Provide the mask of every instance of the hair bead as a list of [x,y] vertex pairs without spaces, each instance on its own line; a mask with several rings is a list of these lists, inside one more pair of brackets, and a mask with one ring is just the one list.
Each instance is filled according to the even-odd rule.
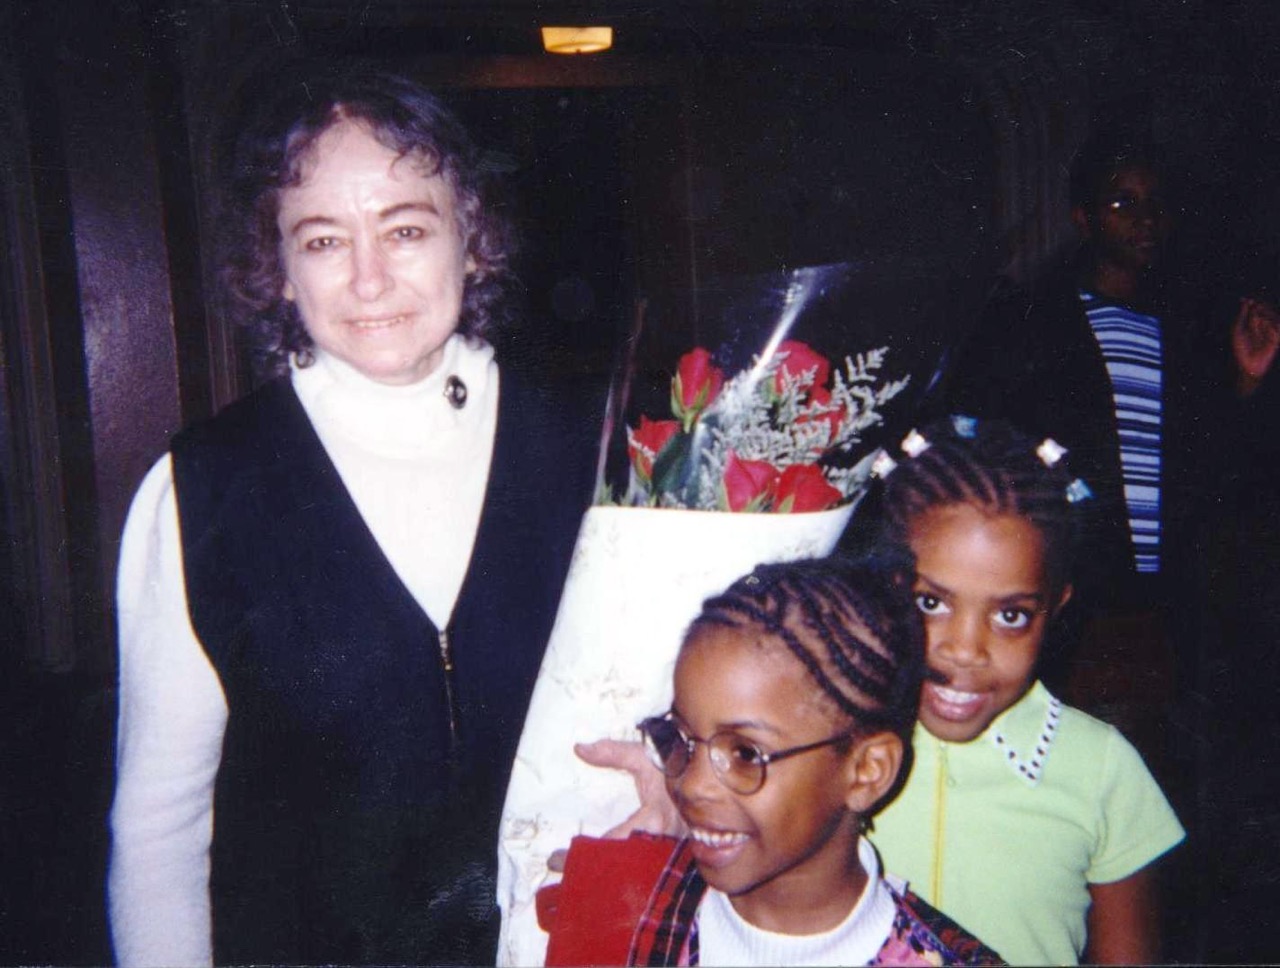
[[1075,478],[1068,484],[1065,492],[1066,500],[1070,503],[1074,504],[1087,499],[1093,496],[1092,491],[1084,481],[1079,478]]
[[1047,438],[1036,448],[1036,453],[1048,468],[1055,466],[1067,452],[1067,448],[1063,447],[1051,438]]
[[909,457],[914,458],[918,457],[926,450],[930,447],[929,441],[921,434],[916,429],[912,429],[903,440],[901,444],[901,448]]
[[950,416],[953,428],[958,436],[967,439],[971,439],[976,436],[977,428],[977,422],[976,418],[959,414]]
[[902,449],[913,456],[902,460],[890,478],[884,479],[884,526],[891,544],[907,548],[912,523],[931,508],[970,503],[992,514],[1012,514],[1026,519],[1044,535],[1046,556],[1052,570],[1061,577],[1068,574],[1077,536],[1078,516],[1074,506],[1090,495],[1083,480],[1077,485],[1067,468],[1066,449],[1050,438],[1039,442],[1004,421],[975,419],[961,416],[942,419],[910,434]]
[[872,476],[882,479],[887,477],[897,466],[897,462],[882,447],[878,452],[871,465],[870,472]]

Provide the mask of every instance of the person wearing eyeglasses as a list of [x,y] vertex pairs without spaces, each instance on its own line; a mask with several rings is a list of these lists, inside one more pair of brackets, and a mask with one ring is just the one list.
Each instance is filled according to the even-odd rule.
[[945,411],[1009,420],[1033,435],[1051,437],[1068,448],[1073,468],[1089,483],[1095,499],[1085,521],[1075,599],[1059,627],[1065,632],[1042,676],[1064,699],[1120,727],[1140,749],[1181,813],[1194,817],[1198,762],[1205,757],[1206,690],[1204,661],[1233,661],[1206,635],[1205,603],[1213,593],[1209,574],[1207,535],[1226,524],[1247,533],[1260,525],[1237,495],[1242,483],[1267,474],[1274,461],[1276,419],[1274,362],[1280,342],[1280,316],[1266,299],[1234,297],[1220,326],[1202,318],[1203,303],[1219,284],[1194,262],[1175,265],[1172,259],[1183,194],[1161,152],[1151,145],[1103,134],[1085,145],[1073,161],[1069,180],[1071,220],[1080,241],[1070,258],[1050,265],[1025,291],[1009,286],[991,306],[955,359],[942,400]]
[[1051,266],[1026,294],[1011,288],[985,315],[952,367],[946,410],[980,417],[1009,419],[1034,437],[1051,437],[1066,446],[1080,475],[1091,483],[1096,501],[1087,536],[1099,588],[1155,581],[1168,557],[1178,421],[1187,402],[1180,398],[1182,335],[1171,318],[1161,274],[1175,219],[1164,162],[1151,146],[1099,140],[1081,149],[1070,172],[1070,214],[1080,242],[1071,260]]
[[772,965],[1001,964],[997,954],[882,871],[876,851],[864,835],[877,809],[896,792],[907,771],[924,661],[921,627],[904,584],[883,570],[826,559],[761,566],[706,603],[688,630],[676,663],[672,708],[639,724],[644,743],[688,832],[682,839],[634,833],[628,841],[575,837],[565,861],[563,881],[539,896],[540,921],[550,934],[546,964]]
[[[1234,468],[1250,462],[1248,438],[1265,432],[1247,417],[1248,399],[1266,379],[1280,341],[1275,321],[1243,304],[1232,339],[1211,351],[1187,299],[1173,296],[1209,287],[1209,280],[1172,280],[1168,261],[1179,208],[1177,186],[1158,148],[1112,136],[1100,136],[1081,148],[1070,169],[1070,213],[1080,241],[1072,259],[1050,266],[1026,293],[1011,287],[988,311],[956,358],[944,396],[946,411],[1010,420],[1034,436],[1050,436],[1068,448],[1075,468],[1094,490],[1095,503],[1085,525],[1082,557],[1092,564],[1080,577],[1074,612],[1064,627],[1078,629],[1075,638],[1095,644],[1092,657],[1063,648],[1059,667],[1045,672],[1072,700],[1133,733],[1137,742],[1160,760],[1163,726],[1158,720],[1170,703],[1177,654],[1194,652],[1195,643],[1171,644],[1174,608],[1186,597],[1192,560],[1189,525],[1220,496],[1229,470],[1224,464],[1223,433],[1241,441],[1224,456]],[[1171,674],[1126,695],[1123,663],[1133,668],[1167,668]],[[1073,693],[1069,679],[1089,678]]]
[[[1187,300],[1170,295],[1209,288],[1210,279],[1172,281],[1168,255],[1180,208],[1177,189],[1160,149],[1112,135],[1096,137],[1078,152],[1069,174],[1070,214],[1080,242],[1070,259],[1050,265],[1025,293],[1009,286],[988,310],[950,368],[944,411],[1011,420],[1033,436],[1050,436],[1071,450],[1073,464],[1094,489],[1096,504],[1085,539],[1093,566],[1080,591],[1082,601],[1096,600],[1099,607],[1144,609],[1168,600],[1179,575],[1179,555],[1186,531],[1179,528],[1219,485],[1224,471],[1213,438],[1248,419],[1242,408],[1267,380],[1280,340],[1276,314],[1258,300],[1241,300],[1230,338],[1210,348]],[[1249,448],[1242,444],[1233,464],[1247,463]]]

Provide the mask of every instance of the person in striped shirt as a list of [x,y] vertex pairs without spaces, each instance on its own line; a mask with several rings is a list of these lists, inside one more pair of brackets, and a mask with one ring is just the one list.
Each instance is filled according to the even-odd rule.
[[1147,147],[1099,145],[1082,150],[1071,174],[1071,217],[1081,241],[1071,260],[1050,267],[1027,294],[1013,289],[987,313],[963,349],[951,375],[946,410],[1011,420],[1034,436],[1051,436],[1070,449],[1074,466],[1091,484],[1099,501],[1088,525],[1095,584],[1129,600],[1150,599],[1142,590],[1156,582],[1135,577],[1160,575],[1175,537],[1168,528],[1179,500],[1185,381],[1181,377],[1186,329],[1170,312],[1161,283],[1161,268],[1174,220],[1163,165]]
[[[1176,863],[1216,856],[1202,841],[1212,828],[1235,829],[1248,825],[1205,817],[1206,750],[1218,751],[1224,713],[1240,701],[1217,701],[1206,661],[1249,665],[1237,643],[1215,641],[1210,614],[1224,582],[1209,574],[1228,543],[1212,534],[1264,533],[1239,483],[1257,478],[1274,447],[1275,356],[1280,340],[1280,321],[1271,302],[1239,298],[1217,328],[1187,312],[1191,299],[1201,305],[1216,286],[1199,265],[1177,274],[1169,261],[1183,194],[1160,154],[1149,146],[1099,137],[1077,154],[1070,173],[1070,213],[1080,241],[1070,258],[1051,265],[1026,291],[1005,286],[958,355],[941,402],[948,411],[1008,419],[1036,437],[1050,436],[1068,448],[1073,468],[1093,489],[1073,599],[1041,664],[1040,677],[1066,701],[1118,726],[1143,754],[1178,810],[1190,820],[1192,847]],[[1195,918],[1170,918],[1193,934]]]
[[1081,647],[1059,650],[1043,674],[1072,701],[1121,726],[1160,764],[1164,717],[1170,712],[1180,657],[1194,655],[1195,641],[1174,641],[1179,605],[1193,592],[1191,522],[1220,495],[1224,481],[1221,434],[1227,428],[1249,435],[1241,403],[1266,377],[1280,339],[1280,330],[1259,312],[1241,312],[1235,339],[1220,341],[1226,359],[1208,358],[1203,330],[1170,300],[1165,263],[1179,208],[1176,189],[1160,153],[1150,145],[1099,138],[1078,153],[1070,177],[1070,212],[1081,242],[1071,258],[1048,268],[1026,293],[1011,286],[994,302],[958,355],[943,401],[947,411],[1010,420],[1032,435],[1052,437],[1067,447],[1079,475],[1090,483],[1096,499],[1088,517],[1076,603],[1063,631]]

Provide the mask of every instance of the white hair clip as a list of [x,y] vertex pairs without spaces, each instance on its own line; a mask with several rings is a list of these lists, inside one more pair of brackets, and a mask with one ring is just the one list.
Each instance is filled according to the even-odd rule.
[[976,436],[977,430],[977,419],[969,416],[956,414],[951,416],[951,423],[956,434],[960,437],[966,439],[972,439]]
[[901,448],[906,454],[912,458],[916,458],[931,446],[928,440],[916,430],[912,429],[903,440],[901,443]]
[[1064,455],[1069,451],[1051,438],[1047,438],[1037,447],[1036,453],[1046,467],[1053,468]]
[[897,462],[881,447],[871,465],[870,472],[872,476],[882,479],[886,478],[897,466]]
[[1074,504],[1092,497],[1092,491],[1082,479],[1076,478],[1071,481],[1067,486],[1065,492],[1066,498],[1069,503]]

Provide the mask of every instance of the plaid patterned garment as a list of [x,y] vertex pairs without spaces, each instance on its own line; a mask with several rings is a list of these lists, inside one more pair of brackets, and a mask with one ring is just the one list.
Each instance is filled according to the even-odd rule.
[[648,907],[637,925],[628,959],[628,965],[698,965],[696,912],[707,886],[693,863],[690,843],[686,838],[673,854],[660,876]]
[[[695,966],[699,964],[696,912],[707,887],[693,863],[689,842],[685,840],[672,855],[657,883],[648,908],[637,925],[628,959],[628,965],[675,966]],[[897,908],[891,932],[871,965],[929,966],[952,965],[1005,965],[997,954],[944,915],[907,890],[901,894],[889,885]]]

